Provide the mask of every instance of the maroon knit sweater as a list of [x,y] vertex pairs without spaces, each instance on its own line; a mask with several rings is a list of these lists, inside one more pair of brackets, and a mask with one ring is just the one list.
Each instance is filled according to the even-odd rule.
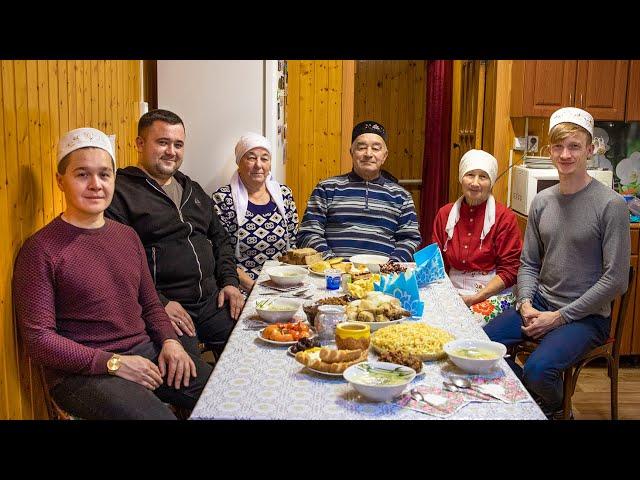
[[90,375],[107,373],[106,363],[113,353],[123,353],[136,346],[151,340],[158,345],[168,338],[177,339],[166,313],[157,295],[148,267],[145,252],[135,231],[127,226],[105,218],[105,226],[95,229],[78,228],[57,217],[25,242],[18,255],[15,265],[13,281],[13,297],[20,332],[32,359],[46,367],[47,379],[51,388],[67,373]]

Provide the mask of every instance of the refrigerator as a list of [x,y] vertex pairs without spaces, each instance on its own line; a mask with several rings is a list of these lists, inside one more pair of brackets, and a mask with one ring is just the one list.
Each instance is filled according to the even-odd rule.
[[184,160],[180,170],[201,185],[208,194],[212,194],[217,188],[228,183],[236,167],[234,151],[236,142],[242,134],[250,131],[262,134],[270,140],[273,147],[272,158],[272,173],[275,179],[286,184],[285,172],[286,134],[286,86],[287,82],[286,61],[280,60],[158,60],[157,65],[158,107],[172,111],[182,117],[186,132]]

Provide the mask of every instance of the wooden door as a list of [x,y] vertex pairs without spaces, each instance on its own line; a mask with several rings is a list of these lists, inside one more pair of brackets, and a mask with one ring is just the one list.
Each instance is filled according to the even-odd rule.
[[624,113],[626,98],[627,75],[629,64],[629,60],[602,60],[598,61],[586,60],[578,62],[575,99],[575,106],[587,110],[598,120],[624,120]]
[[625,119],[627,122],[636,121],[640,121],[640,60],[632,60],[629,64],[629,72],[626,103]]
[[511,100],[512,110],[511,116],[523,117],[527,116],[540,117],[548,117],[557,109],[566,106],[573,106],[575,101],[574,95],[576,78],[577,60],[527,60],[525,61],[514,61],[512,69],[512,96]]
[[449,201],[455,201],[461,194],[461,188],[458,177],[458,168],[461,157],[468,151],[472,149],[483,149],[484,108],[486,73],[486,61],[474,60],[466,60],[464,61],[455,61],[453,71],[452,132],[452,145],[450,157]]
[[424,150],[426,103],[426,60],[360,60],[356,62],[353,110],[353,124],[370,119],[377,121],[385,127],[388,138],[387,145],[389,153],[383,168],[398,178],[400,184],[411,193],[419,218],[421,201],[422,169]]

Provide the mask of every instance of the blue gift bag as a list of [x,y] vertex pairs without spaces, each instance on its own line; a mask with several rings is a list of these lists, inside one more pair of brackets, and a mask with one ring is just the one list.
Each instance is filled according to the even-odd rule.
[[417,283],[419,288],[423,288],[434,281],[440,280],[445,278],[445,270],[443,258],[440,249],[436,243],[433,243],[422,249],[414,254],[414,259],[416,263],[416,271],[415,269]]

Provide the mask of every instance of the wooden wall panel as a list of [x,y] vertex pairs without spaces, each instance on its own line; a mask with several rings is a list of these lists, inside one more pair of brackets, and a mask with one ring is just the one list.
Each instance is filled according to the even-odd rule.
[[323,60],[306,61],[302,60],[288,60],[287,136],[286,165],[286,183],[292,190],[300,218],[304,215],[308,198],[316,184],[321,180],[343,173],[341,163],[343,144],[343,125],[347,124],[350,134],[353,118],[345,118],[345,112],[350,112],[349,108],[343,108],[344,95],[350,93],[344,90],[345,80],[343,74],[343,65],[349,61]]
[[0,232],[0,261],[2,266],[0,301],[3,306],[1,313],[2,349],[0,353],[5,369],[3,379],[4,390],[0,391],[0,411],[6,412],[6,418],[13,419],[21,418],[20,398],[21,392],[19,384],[17,346],[14,323],[12,319],[11,288],[11,272],[14,258],[22,240],[21,225],[22,205],[19,197],[20,191],[19,185],[20,173],[18,158],[18,122],[15,81],[18,68],[17,62],[2,60],[3,117],[4,127],[2,136],[4,143],[4,166],[0,180],[6,189],[6,199],[0,196],[0,212],[6,212],[7,229]]
[[[0,134],[0,208],[4,207],[5,209],[0,216],[0,231],[5,232],[9,232],[8,212],[9,207],[6,178],[6,170],[7,166],[6,157],[6,149],[4,136]],[[7,368],[4,356],[0,354],[0,395],[6,395],[7,388],[6,381],[6,376]],[[5,301],[7,286],[3,280],[0,280],[0,316],[4,315],[8,302]],[[0,258],[0,272],[5,272],[9,269],[8,256],[2,255]],[[0,251],[8,250],[7,244],[10,243],[10,235],[7,234],[0,238]],[[0,418],[7,418],[7,404],[4,402],[0,402]],[[4,105],[4,91],[2,79],[2,75],[0,75],[0,105]],[[4,108],[0,110],[0,132],[4,132]],[[4,344],[5,336],[4,329],[0,327],[0,345]]]
[[11,276],[15,258],[24,240],[64,210],[64,199],[55,182],[57,144],[59,136],[70,129],[87,126],[98,128],[109,134],[116,134],[117,153],[116,158],[119,167],[135,164],[137,159],[134,145],[140,97],[140,61],[73,61],[59,60],[22,61],[2,60],[0,73],[0,214],[0,419],[43,419],[47,416],[36,366],[32,366],[17,334],[11,299]]
[[[493,129],[493,137],[492,148],[486,147],[482,147],[494,155],[498,163],[498,172],[500,174],[507,170],[509,165],[509,152],[513,139],[513,133],[511,123],[509,118],[510,98],[511,65],[503,63],[496,64],[495,83],[495,91],[488,97],[495,100],[495,104],[494,108],[490,109],[494,117],[490,122],[494,124]],[[505,173],[502,178],[497,181],[493,188],[493,193],[496,201],[507,204],[507,191],[509,174]]]
[[[384,125],[387,132],[389,155],[384,167],[400,180],[422,179],[422,165],[424,153],[424,135],[426,107],[426,62],[421,60],[381,60],[369,61],[357,61],[354,98],[354,124],[366,120],[374,120]],[[405,186],[411,192],[419,215],[421,185]]]

